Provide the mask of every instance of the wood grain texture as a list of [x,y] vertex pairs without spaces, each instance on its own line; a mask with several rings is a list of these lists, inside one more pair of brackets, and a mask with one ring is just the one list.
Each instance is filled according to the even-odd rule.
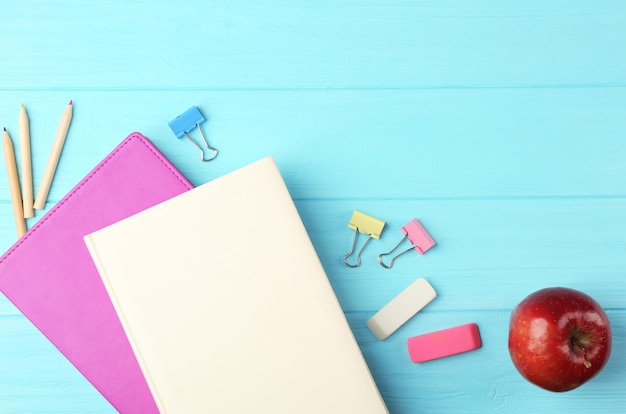
[[[9,0],[0,5],[0,124],[16,137],[19,104],[28,105],[36,192],[62,111],[72,98],[75,114],[48,199],[47,211],[129,133],[137,130],[149,137],[196,186],[273,153],[391,414],[476,412],[501,413],[622,412],[626,399],[623,393],[626,333],[626,120],[626,4],[618,0],[541,2],[430,0],[332,0],[258,2],[98,0],[92,2]],[[614,328],[614,353],[604,371],[588,384],[566,395],[545,392],[525,382],[512,366],[506,347],[509,313],[520,300],[535,289],[560,284],[590,293],[606,308]],[[107,413],[115,411],[3,296],[0,300],[0,413]],[[407,337],[470,322],[479,324],[484,347],[471,353],[422,364],[411,364],[405,345]],[[366,320],[416,278],[427,277],[440,296],[386,341],[378,341],[365,326]],[[166,123],[192,105],[198,105],[208,120],[202,129],[221,155],[211,164],[200,163],[196,148],[174,137]],[[381,238],[367,245],[360,269],[349,269],[340,262],[353,240],[347,223],[354,208],[387,221]],[[439,244],[425,255],[405,254],[387,271],[375,259],[401,239],[400,227],[416,216]],[[5,251],[16,239],[6,174],[0,175],[0,250]],[[31,227],[43,214],[27,221]]]
[[469,5],[459,0],[401,1],[318,0],[302,3],[281,0],[265,3],[248,0],[235,3],[212,1],[188,1],[181,4],[162,0],[151,2],[149,7],[142,1],[114,2],[98,0],[85,4],[74,4],[66,0],[53,3],[14,0],[4,3],[3,29],[10,36],[0,49],[0,56],[11,56],[1,83],[10,89],[89,88],[217,88],[258,88],[339,87],[346,88],[551,86],[558,85],[624,85],[626,63],[618,51],[626,40],[622,29],[624,6],[619,0],[597,2],[531,1],[519,6],[512,2],[482,0]]

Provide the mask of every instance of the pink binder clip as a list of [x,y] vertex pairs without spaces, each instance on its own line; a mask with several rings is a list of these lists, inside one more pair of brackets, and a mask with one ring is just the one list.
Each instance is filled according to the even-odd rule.
[[[404,236],[396,246],[391,251],[379,255],[378,258],[379,263],[385,268],[390,269],[393,265],[396,258],[414,249],[421,255],[423,254],[436,244],[436,243],[422,225],[417,219],[414,219],[401,228]],[[383,256],[387,256],[396,250],[407,238],[412,245],[412,247],[400,253],[392,258],[388,265],[384,263]]]

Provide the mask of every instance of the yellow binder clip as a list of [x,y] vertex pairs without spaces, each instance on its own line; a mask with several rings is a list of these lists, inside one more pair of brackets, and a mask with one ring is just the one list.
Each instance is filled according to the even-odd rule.
[[[354,237],[351,250],[343,257],[343,262],[348,266],[354,268],[358,267],[361,263],[360,256],[366,245],[372,238],[379,239],[385,225],[385,222],[363,213],[355,209],[348,225],[349,228],[355,231]],[[359,233],[367,235],[368,237],[359,250],[356,256],[356,264],[352,264],[348,262],[348,258],[354,253],[357,240]]]

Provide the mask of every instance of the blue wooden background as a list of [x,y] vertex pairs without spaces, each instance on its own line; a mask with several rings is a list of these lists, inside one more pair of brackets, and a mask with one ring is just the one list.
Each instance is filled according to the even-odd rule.
[[[62,110],[71,98],[74,102],[74,117],[48,202],[48,210],[130,132],[137,130],[148,136],[196,186],[268,154],[274,154],[391,414],[476,412],[487,413],[623,412],[626,398],[626,105],[626,3],[619,0],[577,1],[428,0],[192,1],[95,0],[91,1],[4,0],[0,6],[0,119],[18,146],[17,115],[22,102],[30,113],[35,185],[39,182]],[[610,316],[614,331],[614,352],[604,371],[591,382],[568,394],[551,394],[524,381],[511,364],[507,349],[508,319],[512,308],[526,295],[539,288],[561,285],[583,290],[598,300]],[[0,300],[0,413],[110,413],[114,410],[3,296]],[[479,351],[418,365],[410,362],[404,345],[407,337],[474,321],[480,326],[484,345]],[[377,341],[364,324],[367,319],[417,277],[427,277],[440,296],[387,341]],[[172,135],[166,123],[191,105],[198,105],[208,119],[203,131],[221,155],[211,164],[200,163],[196,149]],[[401,237],[400,227],[417,216],[439,244],[424,256],[411,253],[401,257],[390,271],[379,266],[375,256],[390,249]],[[341,260],[353,240],[347,222],[355,208],[386,221],[382,238],[367,245],[360,269],[348,269]],[[7,250],[16,239],[5,169],[0,169],[0,250]],[[251,230],[247,240],[262,242]]]

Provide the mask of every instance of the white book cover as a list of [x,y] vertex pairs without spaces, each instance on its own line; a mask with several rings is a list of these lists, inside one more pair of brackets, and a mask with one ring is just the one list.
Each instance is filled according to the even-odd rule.
[[220,413],[317,414],[384,414],[387,410],[273,158],[267,157],[87,236],[85,241],[109,294],[159,408],[162,414]]

